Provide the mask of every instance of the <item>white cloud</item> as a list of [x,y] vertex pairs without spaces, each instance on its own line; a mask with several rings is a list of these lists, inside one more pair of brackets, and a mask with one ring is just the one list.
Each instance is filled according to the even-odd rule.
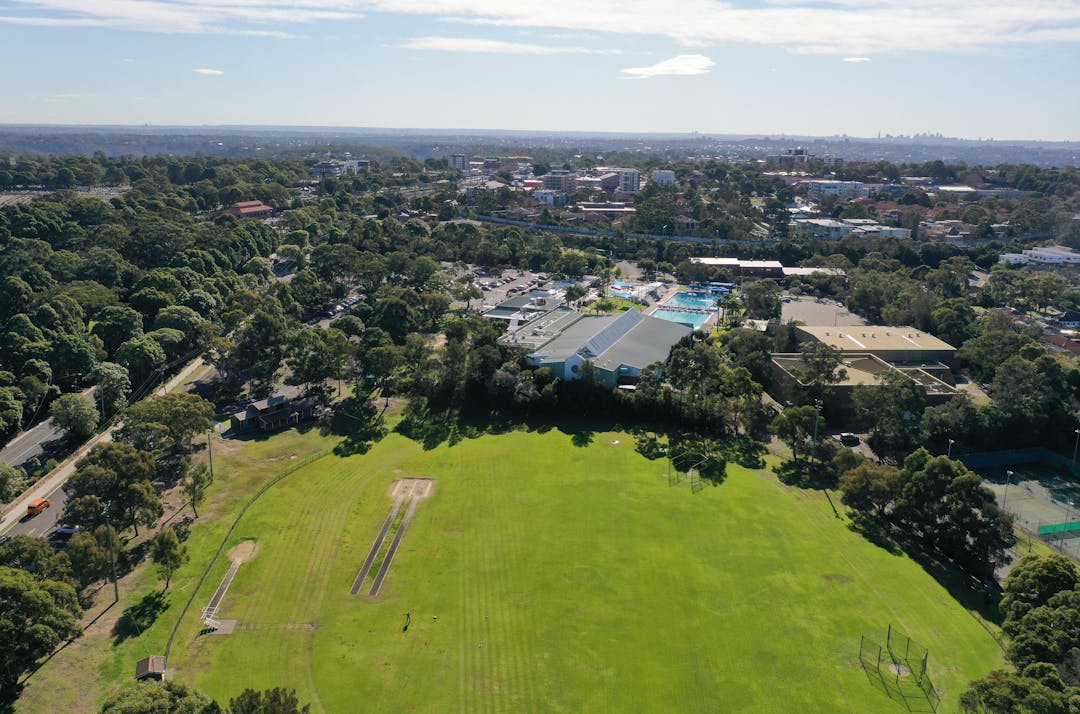
[[535,55],[574,54],[617,54],[616,50],[601,50],[579,47],[552,45],[544,45],[477,38],[419,37],[400,44],[402,48],[419,50],[470,53]]
[[215,69],[202,68],[192,70],[195,73],[208,76],[219,76],[224,74],[224,71]]
[[680,55],[670,59],[664,60],[650,66],[634,68],[627,68],[620,70],[633,79],[645,79],[660,76],[685,76],[707,74],[715,64],[714,60],[702,55],[693,54],[689,55]]
[[872,60],[868,57],[846,57],[841,61],[848,63],[864,63],[869,62]]
[[872,57],[887,54],[925,52],[965,53],[1018,44],[1080,43],[1080,0],[785,0],[759,0],[754,6],[714,0],[680,0],[664,3],[653,0],[547,0],[542,3],[500,0],[7,0],[3,6],[26,8],[37,15],[0,15],[0,23],[101,27],[169,33],[227,33],[289,38],[291,26],[300,23],[355,21],[370,13],[408,15],[469,24],[554,33],[587,33],[598,36],[651,37],[678,41],[689,47],[731,43],[770,45],[799,53],[854,57]]

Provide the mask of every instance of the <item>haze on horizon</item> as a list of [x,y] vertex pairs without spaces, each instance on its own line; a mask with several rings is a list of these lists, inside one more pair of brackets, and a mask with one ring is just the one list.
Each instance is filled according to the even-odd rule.
[[1074,117],[1080,113],[1080,95],[1071,69],[1080,66],[1080,0],[1036,0],[1026,3],[925,0],[761,0],[754,2],[607,0],[589,3],[554,0],[541,4],[469,0],[35,0],[0,0],[0,54],[7,67],[0,124],[222,125],[312,127],[469,127],[494,130],[854,136],[931,133],[964,138],[1080,140]]

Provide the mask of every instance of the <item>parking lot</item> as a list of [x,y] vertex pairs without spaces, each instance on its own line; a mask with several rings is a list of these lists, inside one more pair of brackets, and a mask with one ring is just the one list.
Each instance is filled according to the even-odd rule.
[[859,326],[868,324],[865,320],[859,316],[850,312],[838,302],[831,300],[824,300],[818,301],[813,298],[790,296],[785,295],[783,299],[790,299],[790,302],[782,302],[782,322],[797,321],[810,326]]
[[534,273],[526,271],[506,271],[498,277],[494,277],[487,275],[477,275],[474,282],[483,292],[483,305],[485,309],[496,305],[508,298],[520,294],[545,282],[548,278],[547,274]]

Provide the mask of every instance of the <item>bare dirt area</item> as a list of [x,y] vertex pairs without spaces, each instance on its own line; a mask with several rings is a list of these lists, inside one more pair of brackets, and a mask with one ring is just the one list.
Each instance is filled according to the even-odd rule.
[[250,560],[256,556],[258,552],[257,540],[245,540],[228,551],[227,556],[232,563],[242,563]]
[[434,489],[435,480],[428,478],[403,478],[396,481],[391,487],[388,493],[389,496],[395,499],[410,499],[420,500],[428,498],[432,493]]

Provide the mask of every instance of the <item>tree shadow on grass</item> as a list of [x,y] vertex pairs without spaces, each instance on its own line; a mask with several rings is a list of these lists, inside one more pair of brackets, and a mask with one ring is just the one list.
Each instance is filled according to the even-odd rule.
[[904,551],[900,544],[893,538],[887,527],[882,525],[881,522],[870,516],[857,512],[851,512],[848,528],[861,536],[871,543],[894,555],[902,555]]
[[332,417],[319,423],[320,434],[341,436],[343,440],[334,447],[334,453],[339,456],[348,456],[367,453],[375,443],[384,437],[387,432],[382,414],[376,406],[368,399],[355,399],[351,398],[338,405]]
[[157,619],[169,606],[168,592],[156,591],[142,597],[139,601],[125,610],[114,626],[113,631],[114,638],[113,645],[118,645],[128,639],[141,635],[143,631],[152,626]]
[[555,429],[571,437],[571,444],[580,448],[587,447],[593,443],[596,433],[604,431],[618,431],[622,428],[617,421],[600,417],[553,417],[547,414],[538,415],[525,413],[464,408],[459,410],[451,409],[440,411],[429,410],[417,404],[410,404],[403,418],[395,427],[395,431],[423,445],[425,450],[433,449],[443,444],[453,446],[465,439],[475,439],[485,435],[497,435],[520,431],[545,433]]
[[836,475],[827,462],[803,459],[789,459],[774,467],[774,471],[781,482],[788,485],[806,489],[820,490],[836,488]]
[[631,431],[635,438],[635,450],[644,457],[653,460],[667,459],[665,470],[668,474],[669,484],[681,483],[680,472],[689,475],[692,492],[697,493],[703,490],[706,483],[719,486],[727,478],[727,463],[732,460],[734,442],[715,440],[695,433],[674,430],[665,432],[636,429]]
[[924,545],[913,539],[901,540],[903,550],[943,587],[947,590],[954,599],[969,610],[978,612],[981,617],[990,622],[1000,625],[1003,619],[999,606],[1003,592],[998,582],[992,578],[980,578],[963,570],[955,563],[938,552],[927,549]]

